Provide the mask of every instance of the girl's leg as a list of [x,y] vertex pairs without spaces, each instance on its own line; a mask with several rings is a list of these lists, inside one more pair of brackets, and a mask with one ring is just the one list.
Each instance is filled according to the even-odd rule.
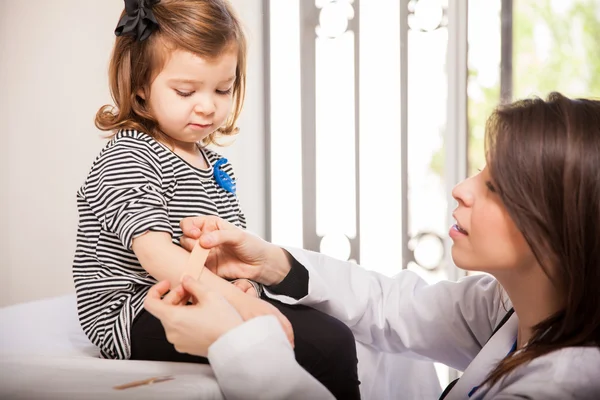
[[318,380],[338,399],[360,399],[358,373],[357,369],[358,364],[355,339],[349,328],[338,320],[326,314],[311,308],[299,305],[290,306],[264,297],[262,298],[279,309],[288,319],[293,326],[295,342],[295,353],[296,359],[300,365]]
[[209,364],[206,358],[178,352],[172,344],[168,342],[164,329],[160,321],[145,310],[142,310],[133,323],[131,331],[131,344],[132,348],[131,359],[136,360],[166,361],[200,363]]
[[[276,307],[288,318],[294,329],[296,359],[300,365],[318,380],[338,399],[360,399],[355,339],[349,328],[338,320],[321,312],[311,308],[299,305],[292,306],[264,297],[264,299]],[[142,310],[133,323],[131,331],[132,360],[166,361],[200,363],[208,364],[208,360],[203,357],[195,356],[178,352],[168,340],[161,322],[145,310]]]

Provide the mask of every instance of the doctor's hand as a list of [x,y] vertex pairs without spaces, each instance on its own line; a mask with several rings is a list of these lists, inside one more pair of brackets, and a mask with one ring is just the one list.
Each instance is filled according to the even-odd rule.
[[[169,281],[159,282],[150,289],[144,301],[144,306],[146,310],[160,320],[165,330],[167,340],[172,343],[178,352],[207,357],[209,347],[220,337],[225,333],[243,323],[242,317],[221,295],[211,290],[197,281],[188,276],[182,280],[182,285],[171,291],[165,296],[170,286]],[[192,305],[180,305],[181,300],[188,296],[192,298]]]
[[190,252],[198,238],[201,246],[211,250],[207,260],[205,266],[218,275],[226,279],[247,278],[268,286],[280,283],[287,275],[291,267],[286,252],[282,249],[220,218],[213,216],[199,216],[182,219],[180,225],[184,235],[180,240],[181,245]]
[[242,295],[243,298],[236,299],[230,303],[237,311],[244,321],[247,321],[258,316],[272,315],[276,317],[281,325],[292,347],[295,347],[293,328],[288,319],[275,307],[271,304],[259,298]]

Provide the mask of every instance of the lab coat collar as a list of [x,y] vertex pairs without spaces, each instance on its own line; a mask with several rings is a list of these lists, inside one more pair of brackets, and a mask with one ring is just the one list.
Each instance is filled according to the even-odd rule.
[[[518,330],[518,318],[515,312],[509,319],[488,341],[469,365],[460,378],[445,398],[445,400],[463,400],[468,398],[468,395],[474,387],[479,386],[498,363],[507,356],[515,342]],[[476,399],[485,393],[489,388],[486,386],[479,388],[470,399]]]

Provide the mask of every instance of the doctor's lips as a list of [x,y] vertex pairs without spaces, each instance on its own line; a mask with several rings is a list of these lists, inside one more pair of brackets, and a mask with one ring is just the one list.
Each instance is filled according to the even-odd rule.
[[453,224],[451,229],[455,230],[456,231],[465,235],[468,235],[468,233],[465,229],[461,227],[461,226],[457,219],[456,221],[457,221],[454,225]]

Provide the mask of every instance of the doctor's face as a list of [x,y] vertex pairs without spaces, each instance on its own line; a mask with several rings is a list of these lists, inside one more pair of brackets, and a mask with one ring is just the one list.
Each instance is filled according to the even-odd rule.
[[450,228],[450,236],[453,241],[452,256],[455,263],[460,269],[482,271],[491,273],[524,267],[534,262],[534,257],[526,241],[508,214],[495,188],[488,171],[485,167],[481,172],[467,179],[456,186],[451,193],[459,204],[453,215],[457,223]]

